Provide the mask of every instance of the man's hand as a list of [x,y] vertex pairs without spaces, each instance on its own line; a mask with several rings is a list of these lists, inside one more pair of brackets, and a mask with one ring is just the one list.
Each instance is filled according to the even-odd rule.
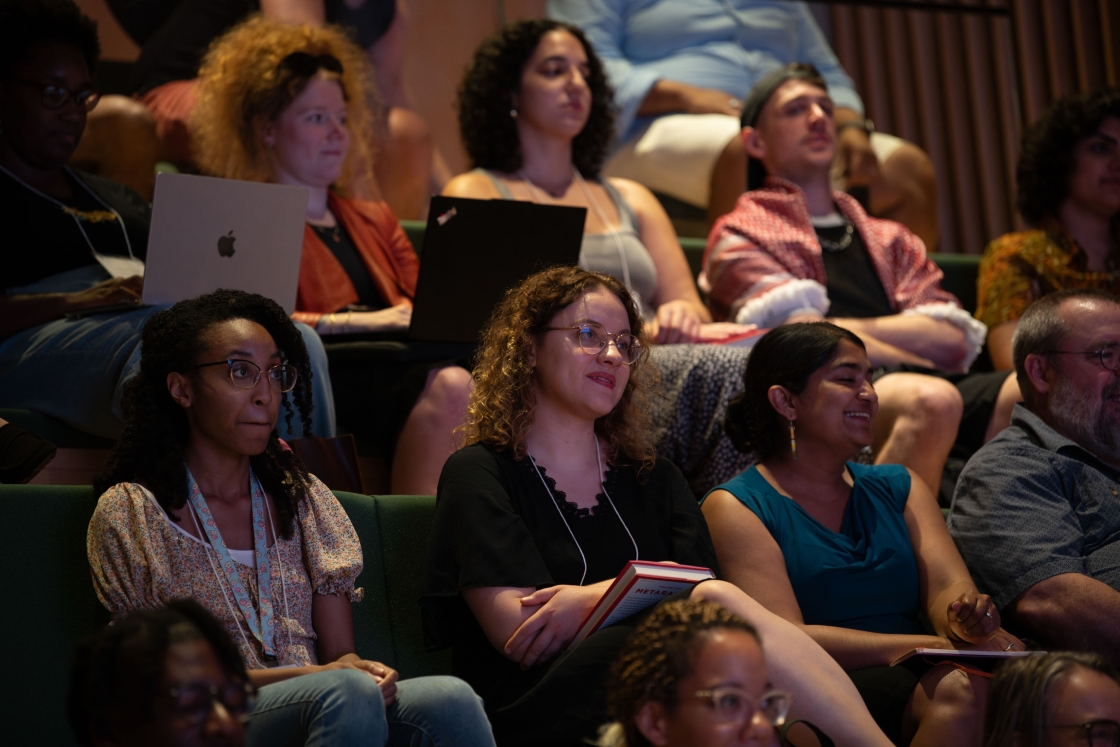
[[505,646],[505,654],[518,663],[524,671],[539,663],[544,663],[566,648],[578,631],[578,627],[588,612],[602,595],[601,589],[564,585],[559,585],[537,591],[519,600],[524,607],[539,607],[515,632]]

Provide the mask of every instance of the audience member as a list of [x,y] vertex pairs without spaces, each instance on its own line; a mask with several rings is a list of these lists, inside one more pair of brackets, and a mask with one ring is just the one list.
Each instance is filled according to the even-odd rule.
[[[900,465],[869,466],[848,462],[872,441],[872,423],[879,408],[864,344],[854,333],[826,322],[784,325],[769,332],[757,343],[744,373],[744,390],[727,411],[727,430],[742,450],[753,452],[761,461],[705,497],[702,504],[724,576],[769,610],[802,628],[848,671],[880,726],[897,745],[979,745],[986,681],[948,666],[890,667],[893,661],[914,648],[1021,650],[1023,645],[1000,629],[999,612],[988,596],[978,592],[945,527],[937,502],[921,479]],[[928,635],[923,614],[934,632]]]
[[1020,318],[1012,342],[1015,370],[1025,401],[1015,407],[1011,426],[976,453],[960,476],[948,522],[949,529],[970,570],[1008,620],[1049,647],[1098,652],[1115,665],[1120,664],[1120,499],[1120,378],[1120,304],[1115,297],[1092,291],[1057,291],[1034,302]]
[[86,746],[147,747],[151,745],[218,745],[240,747],[245,744],[244,718],[253,708],[257,695],[235,645],[219,622],[196,601],[181,598],[156,609],[134,611],[79,647],[71,671],[68,692],[69,723],[79,743]]
[[603,747],[671,747],[743,745],[766,747],[775,743],[775,730],[784,724],[791,700],[788,693],[772,690],[759,636],[752,626],[714,602],[679,600],[660,605],[634,630],[611,669],[607,686],[610,711],[616,721],[606,728],[598,743]]
[[966,371],[982,348],[985,331],[939,283],[942,274],[926,254],[921,241],[900,224],[869,217],[851,196],[831,190],[827,173],[837,145],[834,105],[823,78],[810,65],[794,64],[768,74],[752,91],[743,109],[743,141],[752,158],[751,191],[741,197],[735,211],[717,221],[709,239],[701,280],[710,288],[709,302],[715,316],[765,327],[825,317],[863,339],[873,366],[891,368],[875,382],[883,410],[875,429],[876,462],[910,466],[936,493],[947,456],[956,439],[966,456],[1005,426],[1018,395],[1014,380],[1005,373],[954,378],[951,382],[925,373]]
[[[613,104],[602,65],[579,29],[556,21],[533,19],[510,24],[497,32],[478,49],[464,77],[459,94],[459,122],[463,140],[475,169],[450,181],[444,193],[475,198],[504,198],[587,208],[580,266],[611,275],[625,283],[651,326],[650,335],[663,344],[697,341],[704,323],[712,321],[695,288],[687,262],[666,213],[647,188],[629,180],[600,178],[599,171],[611,137]],[[662,435],[657,449],[680,466],[696,489],[707,489],[743,469],[747,463],[722,436],[719,421],[727,401],[736,391],[747,353],[743,350],[674,345],[654,347],[653,357],[663,377],[665,396],[655,403],[654,429]]]
[[[141,328],[156,309],[148,308],[113,312],[105,307],[139,303],[151,208],[136,194],[122,185],[69,168],[66,164],[82,135],[88,112],[99,100],[91,76],[99,51],[95,25],[69,0],[4,0],[0,5],[0,209],[0,214],[15,230],[9,240],[13,250],[5,253],[0,289],[0,406],[38,410],[98,436],[116,438],[121,430],[120,399],[124,384],[136,371]],[[334,435],[334,412],[325,354],[313,331],[300,325],[315,362],[316,435]],[[65,319],[69,313],[99,312],[81,319]]]
[[479,698],[462,682],[446,676],[399,681],[396,671],[380,663],[361,659],[355,651],[351,605],[363,597],[354,584],[364,564],[357,534],[337,500],[279,440],[276,429],[281,399],[290,395],[306,427],[309,416],[308,356],[301,337],[279,305],[263,297],[238,291],[220,291],[174,305],[152,317],[144,331],[140,372],[126,390],[127,427],[94,487],[101,495],[88,530],[87,549],[96,593],[115,619],[186,595],[196,598],[215,615],[236,642],[250,681],[261,690],[258,707],[248,718],[248,744],[436,744],[493,745]]
[[991,685],[985,721],[984,747],[1114,747],[1120,743],[1120,679],[1115,668],[1096,654],[1057,652],[1007,661],[1000,666]]
[[[432,187],[438,189],[450,175],[441,157],[434,152],[427,124],[415,113],[401,76],[407,20],[402,0],[202,0],[139,2],[132,0],[109,0],[110,7],[129,35],[143,47],[134,69],[132,84],[140,100],[151,110],[166,158],[180,165],[193,166],[192,113],[198,94],[196,77],[205,51],[212,41],[255,12],[282,23],[321,25],[328,22],[347,27],[372,63],[377,80],[350,94],[363,97],[378,107],[377,127],[366,130],[367,144],[377,144],[378,159],[363,161],[361,170],[353,175],[357,189],[383,196],[400,215],[411,219],[425,214]],[[376,172],[376,184],[369,183],[369,166]]]
[[1016,173],[1019,213],[1034,228],[1001,236],[987,246],[980,266],[976,318],[989,327],[988,340],[992,362],[998,370],[1013,369],[1011,341],[1017,322],[1029,305],[1043,295],[1057,290],[1093,288],[1120,293],[1120,89],[1110,89],[1086,95],[1069,96],[1054,103],[1042,118],[1025,132]]
[[[655,373],[644,351],[649,338],[636,303],[622,283],[610,276],[572,268],[554,268],[534,275],[506,295],[484,333],[468,415],[467,446],[450,457],[441,478],[421,597],[429,646],[452,645],[454,671],[468,680],[483,698],[501,744],[580,744],[607,721],[605,687],[606,670],[632,627],[624,622],[597,632],[568,648],[585,616],[630,559],[663,560],[715,568],[715,553],[697,503],[677,467],[655,455],[644,409]],[[846,745],[887,744],[840,667],[802,631],[764,609],[732,585],[713,579],[692,590],[691,598],[719,602],[754,626],[765,641],[775,686],[794,692],[799,711]]]
[[[199,165],[221,177],[275,182],[305,187],[309,194],[295,318],[314,327],[319,333],[341,341],[349,334],[408,331],[419,266],[417,256],[388,204],[346,197],[347,174],[366,160],[371,114],[364,92],[371,76],[361,50],[333,26],[290,26],[258,15],[232,29],[212,45],[200,68],[194,129]],[[455,447],[452,431],[463,419],[470,380],[470,372],[454,364],[378,361],[337,378],[341,427],[372,443],[373,451],[393,456],[391,490],[398,494],[434,494],[442,464]]]
[[868,187],[872,213],[907,224],[930,248],[937,245],[936,185],[931,160],[917,146],[875,131],[872,123],[864,117],[862,102],[805,3],[752,0],[548,0],[548,15],[583,28],[605,65],[619,105],[618,148],[604,168],[609,175],[632,178],[660,192],[708,209],[711,221],[732,210],[746,183],[747,159],[739,134],[740,100],[771,70],[798,61],[808,61],[822,70],[837,99],[838,155],[833,174],[837,188]]

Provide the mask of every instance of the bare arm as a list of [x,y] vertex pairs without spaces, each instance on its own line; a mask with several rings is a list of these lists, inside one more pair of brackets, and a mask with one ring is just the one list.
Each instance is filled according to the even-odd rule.
[[1030,587],[1010,603],[1007,612],[1011,618],[1033,634],[1054,648],[1098,652],[1115,665],[1120,665],[1120,593],[1107,584],[1080,573],[1066,573],[1050,577]]
[[687,84],[662,78],[655,82],[642,101],[637,111],[637,116],[650,116],[671,113],[705,114],[710,113],[725,114],[738,117],[740,113],[741,101],[721,90],[695,87]]
[[960,371],[969,353],[967,339],[963,331],[952,323],[920,314],[897,315],[864,319],[840,318],[829,319],[834,323],[862,337],[866,335],[890,346],[904,350],[913,355],[931,361],[937,369],[948,371]]
[[1010,370],[1014,368],[1012,356],[1011,341],[1018,323],[1018,319],[1000,323],[989,329],[988,339],[989,353],[995,370]]
[[84,291],[73,293],[54,293],[8,296],[0,295],[0,340],[24,330],[62,317],[71,312],[128,302],[140,303],[143,279],[137,276],[126,278],[113,278]]

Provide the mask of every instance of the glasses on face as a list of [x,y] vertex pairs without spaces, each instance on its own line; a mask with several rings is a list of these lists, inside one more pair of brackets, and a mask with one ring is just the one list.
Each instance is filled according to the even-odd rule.
[[717,719],[721,722],[735,722],[740,723],[752,720],[756,714],[760,715],[776,728],[784,724],[793,698],[789,693],[781,691],[770,691],[761,695],[757,701],[740,688],[731,686],[695,691],[693,697],[706,701],[714,712]]
[[168,690],[172,704],[172,710],[184,721],[195,725],[206,720],[212,709],[215,701],[219,702],[232,718],[243,717],[253,709],[257,698],[257,690],[250,682],[230,682],[222,686],[200,683],[189,684],[173,687]]
[[44,84],[33,81],[20,79],[14,79],[16,82],[39,90],[42,106],[46,109],[52,110],[62,108],[71,101],[75,102],[87,112],[91,111],[97,104],[101,96],[100,92],[92,88],[84,88],[75,92],[65,87],[49,84]]
[[[251,389],[257,384],[263,370],[253,362],[239,359],[229,359],[221,361],[199,364],[192,368],[198,368],[222,365],[228,365],[230,379],[238,389]],[[287,364],[280,364],[270,368],[266,371],[269,384],[273,389],[282,393],[291,391],[296,383],[298,372],[295,366]]]
[[279,69],[286,69],[302,77],[312,77],[319,69],[324,69],[330,72],[341,75],[343,71],[343,67],[337,58],[329,54],[313,55],[306,52],[295,52],[285,57],[279,64]]
[[1051,725],[1045,728],[1050,729],[1065,729],[1080,730],[1088,747],[1120,747],[1120,724],[1111,720],[1097,720],[1081,724],[1061,725]]
[[621,333],[613,334],[606,331],[601,325],[591,323],[568,327],[546,327],[544,331],[565,331],[576,330],[579,343],[582,350],[586,353],[597,356],[607,345],[613,343],[622,358],[622,362],[626,365],[630,365],[637,361],[641,354],[641,344],[634,335],[627,333]]
[[1120,370],[1120,346],[1112,345],[1103,347],[1099,350],[1083,351],[1067,351],[1059,350],[1045,351],[1045,355],[1083,355],[1088,356],[1093,355],[1098,356],[1101,366],[1110,371],[1115,371]]

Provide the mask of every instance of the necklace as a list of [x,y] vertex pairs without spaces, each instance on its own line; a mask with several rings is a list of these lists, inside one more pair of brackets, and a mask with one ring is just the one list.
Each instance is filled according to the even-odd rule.
[[[579,552],[583,563],[583,572],[579,585],[582,586],[586,578],[588,567],[587,560],[582,548],[561,508],[555,495],[549,487],[532,455],[528,453],[531,462],[539,478],[544,486]],[[603,471],[601,459],[601,452],[597,437],[593,435],[595,443],[600,486],[604,495],[632,542],[635,552],[635,560],[640,559],[637,543],[625,522],[620,515],[607,490],[603,478]]]
[[850,246],[853,237],[854,227],[850,220],[845,217],[845,233],[840,239],[836,240],[825,239],[818,234],[818,240],[823,250],[832,253],[841,252]]
[[337,220],[333,228],[312,224],[312,226],[321,238],[330,238],[335,243],[341,243],[341,235],[340,231],[341,225]]

